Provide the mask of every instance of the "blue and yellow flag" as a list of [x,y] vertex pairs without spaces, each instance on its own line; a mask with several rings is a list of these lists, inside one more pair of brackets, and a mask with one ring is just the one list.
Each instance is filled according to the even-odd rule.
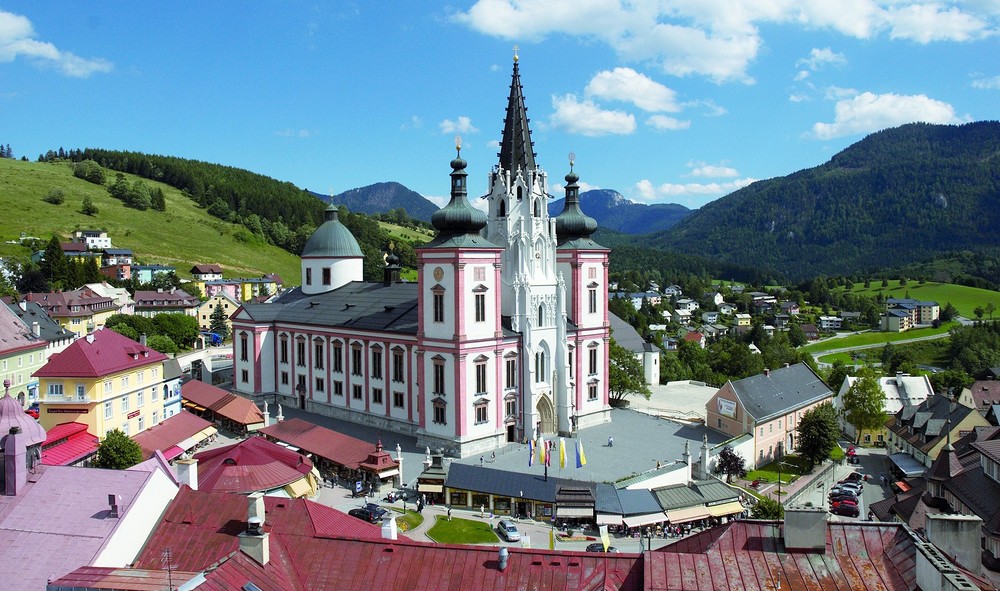
[[534,458],[534,441],[530,439],[528,444],[529,454],[528,465],[530,468],[533,464]]
[[582,440],[577,439],[576,444],[576,467],[580,468],[585,465],[587,462],[583,447]]
[[559,462],[560,468],[565,468],[566,462],[566,449],[565,442],[564,438],[560,438],[559,445]]

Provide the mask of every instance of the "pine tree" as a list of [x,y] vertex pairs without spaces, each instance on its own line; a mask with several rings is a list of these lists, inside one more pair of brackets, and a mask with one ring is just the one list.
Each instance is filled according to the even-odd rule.
[[45,249],[44,257],[40,266],[45,278],[50,284],[51,288],[61,288],[66,286],[68,267],[65,255],[62,249],[61,243],[57,237],[53,235]]
[[225,313],[223,305],[221,304],[217,304],[210,317],[210,331],[219,335],[224,340],[228,340],[230,331],[228,321],[228,317]]

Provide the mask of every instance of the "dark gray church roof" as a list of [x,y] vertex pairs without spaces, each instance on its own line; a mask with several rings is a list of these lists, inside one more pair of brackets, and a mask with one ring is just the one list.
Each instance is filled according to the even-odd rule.
[[536,167],[527,114],[519,72],[517,55],[515,55],[510,89],[499,156],[499,164],[502,169],[512,172],[519,170],[534,171]]
[[801,363],[773,370],[767,373],[757,375],[731,382],[732,387],[747,413],[758,421],[766,420],[786,413],[790,411],[833,396],[833,392],[807,365]]
[[349,229],[338,220],[338,209],[331,204],[324,212],[325,222],[317,228],[304,245],[301,257],[364,257],[357,241]]
[[660,351],[657,347],[645,341],[633,327],[623,320],[614,314],[609,312],[608,315],[613,337],[617,344],[634,353],[638,353]]
[[368,282],[352,282],[332,291],[309,296],[302,294],[300,290],[293,290],[272,304],[244,304],[244,309],[255,322],[273,322],[391,332],[406,334],[416,334],[418,321],[417,304],[418,285],[414,283],[396,283],[386,286],[382,283]]

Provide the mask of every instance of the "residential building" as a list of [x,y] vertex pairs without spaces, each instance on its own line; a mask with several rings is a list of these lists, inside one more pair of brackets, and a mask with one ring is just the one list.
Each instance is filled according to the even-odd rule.
[[223,275],[223,271],[221,265],[217,264],[197,264],[191,268],[190,273],[195,281],[201,282],[212,281],[222,279]]
[[663,289],[662,293],[666,296],[671,297],[676,297],[682,295],[682,291],[681,287],[675,284],[672,284]]
[[718,291],[705,293],[705,299],[710,302],[716,306],[718,306],[724,303],[724,296]]
[[239,308],[240,303],[225,293],[217,293],[201,303],[196,314],[199,322],[199,327],[201,331],[210,331],[212,324],[212,316],[217,308],[222,308],[225,319],[225,323],[230,334],[231,334],[231,323],[229,319],[232,314]]
[[362,253],[350,231],[337,220],[337,208],[328,208],[325,220],[302,249],[302,285],[269,304],[246,303],[233,317],[235,390],[259,399],[274,397],[309,411],[416,435],[419,446],[443,447],[460,456],[479,454],[541,434],[569,433],[574,414],[580,427],[609,421],[607,269],[609,250],[591,240],[598,224],[580,210],[578,176],[573,170],[566,176],[564,212],[552,219],[547,213],[547,174],[535,163],[518,65],[515,61],[498,163],[489,177],[485,215],[467,203],[466,162],[459,155],[452,161],[451,201],[431,219],[439,236],[417,249],[419,281],[412,283],[398,282],[399,257],[387,256],[383,282],[362,282]]
[[683,326],[688,326],[692,321],[693,316],[693,312],[689,310],[683,309],[675,309],[672,315],[673,322],[681,324]]
[[38,304],[44,310],[47,315],[57,322],[64,328],[79,336],[102,328],[109,317],[120,312],[114,298],[100,296],[87,288],[83,288],[71,291],[40,293],[29,293],[24,295],[24,300]]
[[896,454],[908,456],[925,467],[930,467],[948,441],[956,441],[969,433],[975,428],[990,426],[985,417],[969,406],[956,403],[946,396],[935,394],[919,404],[912,406],[904,406],[887,421],[886,426],[888,433],[888,452],[892,461],[899,464]]
[[162,275],[168,275],[176,273],[176,268],[172,266],[153,264],[148,265],[131,265],[131,273],[137,283],[140,285],[152,283],[155,277]]
[[909,311],[900,309],[892,309],[880,315],[880,330],[887,332],[902,332],[908,330],[913,326],[911,313]]
[[701,317],[703,322],[711,324],[718,322],[719,313],[715,311],[708,311],[702,313]]
[[973,405],[979,413],[985,415],[995,406],[1000,406],[1000,380],[994,378],[987,380],[976,380],[969,388],[971,396],[973,400]]
[[795,439],[798,423],[804,413],[832,399],[835,394],[809,366],[799,363],[739,380],[727,382],[707,403],[707,426],[735,437],[749,432],[754,438],[754,457],[747,462],[758,468],[795,450]]
[[137,290],[134,295],[136,315],[150,317],[163,313],[178,313],[194,317],[198,317],[198,310],[201,304],[200,299],[176,288],[158,289],[154,291]]
[[689,331],[684,334],[682,338],[684,341],[693,343],[697,345],[702,349],[706,348],[707,344],[706,339],[704,334],[698,331]]
[[773,316],[772,324],[776,329],[783,330],[787,328],[790,321],[790,317],[788,314],[780,313]]
[[736,321],[736,326],[751,327],[751,319],[752,318],[750,314],[741,313],[735,315]]
[[0,310],[0,373],[4,381],[8,380],[20,405],[24,407],[37,398],[38,384],[32,377],[33,373],[45,363],[47,342],[34,332],[6,305],[1,305]]
[[106,231],[100,230],[86,229],[88,230],[74,230],[73,239],[76,242],[85,244],[87,249],[100,251],[105,249],[112,248],[111,240]]
[[84,288],[88,289],[99,296],[113,299],[118,313],[128,315],[134,314],[134,305],[135,303],[127,289],[115,287],[105,282],[99,283],[92,283],[84,285]]
[[216,294],[223,293],[238,301],[249,301],[262,296],[270,296],[276,294],[283,283],[277,274],[269,274],[256,278],[220,279],[196,282],[205,297],[211,297]]
[[102,261],[101,266],[132,265],[133,263],[133,253],[131,249],[125,249],[105,248],[102,252]]
[[925,324],[929,324],[940,318],[940,305],[935,301],[923,301],[907,298],[890,298],[886,299],[886,308],[887,312],[896,311],[902,311],[908,314],[911,325]]
[[659,348],[643,339],[633,327],[614,314],[608,313],[612,336],[618,344],[632,353],[642,365],[644,380],[647,385],[659,385],[660,369],[659,362],[660,352]]
[[120,281],[130,280],[133,276],[133,265],[124,263],[115,265],[101,266],[99,270],[102,275],[108,278]]
[[809,340],[815,340],[819,338],[819,331],[815,324],[801,324],[800,327],[802,330],[805,337]]
[[684,310],[692,312],[697,311],[700,307],[697,301],[687,298],[681,298],[676,300],[675,307],[676,310]]
[[798,303],[793,301],[782,301],[780,306],[782,313],[786,314],[790,316],[798,315],[802,311]]
[[90,254],[86,244],[77,242],[67,242],[60,244],[65,257],[69,259],[90,259]]
[[[915,406],[922,403],[935,394],[928,376],[912,376],[908,374],[898,373],[893,376],[885,376],[878,378],[879,385],[885,396],[884,410],[887,416],[895,415],[905,406]],[[865,445],[885,446],[888,433],[884,425],[877,428],[863,431],[859,437],[857,431],[854,426],[846,421],[842,414],[838,413],[841,427],[852,440],[859,441]],[[841,412],[844,408],[844,397],[848,391],[859,378],[854,376],[848,376],[844,381],[834,401],[834,406]]]
[[164,399],[168,393],[163,367],[166,356],[150,348],[141,342],[136,342],[109,329],[101,329],[77,340],[64,351],[52,357],[35,374],[40,384],[40,424],[48,430],[63,422],[79,422],[87,425],[89,433],[102,439],[109,430],[118,428],[130,436],[158,423],[164,418]]
[[731,315],[735,312],[736,308],[733,304],[727,303],[719,304],[718,309],[719,313],[723,315]]
[[818,326],[820,330],[826,331],[839,330],[842,324],[842,318],[835,316],[820,316]]

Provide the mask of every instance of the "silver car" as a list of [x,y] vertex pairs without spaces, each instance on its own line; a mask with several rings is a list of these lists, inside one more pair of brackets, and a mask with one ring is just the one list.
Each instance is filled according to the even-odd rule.
[[515,524],[510,519],[501,519],[497,526],[497,532],[503,539],[509,542],[515,542],[520,541],[520,534]]

